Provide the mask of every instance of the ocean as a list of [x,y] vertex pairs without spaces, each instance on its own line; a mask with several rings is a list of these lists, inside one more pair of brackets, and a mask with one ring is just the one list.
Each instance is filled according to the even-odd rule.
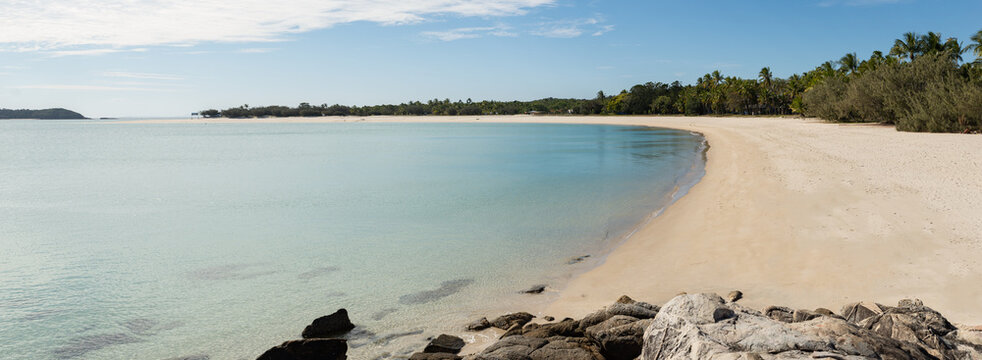
[[[299,338],[301,330],[314,319],[345,307],[358,327],[350,341],[349,359],[402,358],[424,346],[428,336],[458,332],[471,320],[548,302],[569,278],[603,260],[603,255],[649,218],[681,195],[703,175],[704,138],[686,131],[631,126],[469,123],[155,124],[126,124],[109,121],[17,121],[0,122],[0,359],[250,359],[286,340]],[[548,285],[545,293],[531,296],[519,292],[537,284]],[[586,262],[571,260],[587,254]]]

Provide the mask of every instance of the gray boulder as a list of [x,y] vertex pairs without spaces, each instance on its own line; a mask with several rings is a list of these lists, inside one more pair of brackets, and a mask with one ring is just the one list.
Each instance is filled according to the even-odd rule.
[[474,357],[474,360],[531,360],[530,354],[536,350],[547,344],[549,341],[545,339],[533,338],[527,338],[523,336],[511,336],[500,340],[487,348],[479,354]]
[[268,350],[257,358],[257,360],[346,360],[347,345],[346,340],[340,339],[305,339],[289,341]]
[[925,306],[918,300],[901,300],[897,307],[888,309],[883,313],[869,317],[860,322],[860,326],[877,334],[920,346],[932,355],[939,358],[955,358],[954,350],[956,346],[944,338],[947,334],[957,329],[938,312]]
[[[659,312],[645,331],[641,358],[645,360],[664,359],[777,359],[812,357],[847,359],[932,359],[931,355],[916,346],[882,336],[839,319],[821,316],[805,322],[787,323],[733,303],[728,303],[716,294],[680,295],[667,303]],[[779,310],[781,314],[793,317],[793,311],[785,308]]]
[[869,317],[881,314],[890,308],[881,304],[873,303],[858,302],[845,305],[840,312],[846,321],[856,324]]
[[559,323],[546,324],[532,327],[531,324],[524,329],[522,333],[525,337],[534,338],[547,338],[559,336],[564,337],[583,337],[584,335],[583,331],[579,329],[579,322],[572,319],[565,319]]
[[657,306],[642,302],[625,303],[621,302],[617,302],[601,310],[590,314],[580,320],[580,326],[581,330],[585,330],[590,327],[603,322],[614,316],[620,315],[632,317],[638,319],[647,319],[654,318],[658,313],[659,309]]
[[551,338],[548,343],[530,353],[529,357],[533,360],[604,360],[605,358],[600,353],[598,348],[591,342],[581,338],[564,338],[558,337],[556,338]]
[[348,316],[346,309],[338,309],[335,313],[315,319],[312,323],[305,328],[302,333],[302,338],[306,339],[319,338],[325,338],[334,337],[345,333],[355,328]]
[[609,360],[629,360],[637,358],[641,354],[642,348],[643,338],[645,330],[654,320],[648,319],[640,320],[626,316],[618,315],[587,329],[586,334],[588,338],[600,346],[602,354]]

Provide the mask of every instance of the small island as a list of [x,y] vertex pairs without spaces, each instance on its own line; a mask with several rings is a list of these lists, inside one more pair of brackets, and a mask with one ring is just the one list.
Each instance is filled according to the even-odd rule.
[[51,120],[74,119],[87,119],[84,116],[76,112],[62,108],[54,108],[38,110],[20,109],[4,109],[0,108],[0,119],[36,119]]

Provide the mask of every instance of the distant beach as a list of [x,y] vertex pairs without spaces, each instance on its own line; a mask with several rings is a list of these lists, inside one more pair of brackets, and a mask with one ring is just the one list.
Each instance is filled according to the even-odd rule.
[[982,250],[982,163],[982,137],[953,134],[901,133],[887,126],[834,124],[798,118],[464,116],[460,117],[365,117],[262,119],[197,119],[142,122],[279,122],[288,123],[358,121],[387,122],[514,122],[644,125],[688,130],[704,134],[710,146],[705,177],[688,194],[633,235],[596,268],[572,280],[553,303],[539,311],[539,315],[580,317],[624,295],[662,303],[680,292],[727,292],[736,288],[747,294],[748,306],[780,305],[807,308],[865,300],[890,302],[909,297],[920,298],[958,323],[982,323],[977,301],[982,295],[982,264],[977,259]]

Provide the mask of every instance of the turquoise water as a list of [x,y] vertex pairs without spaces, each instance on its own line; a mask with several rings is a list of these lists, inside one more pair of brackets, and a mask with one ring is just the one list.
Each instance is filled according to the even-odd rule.
[[684,131],[637,127],[518,124],[119,124],[78,121],[3,121],[0,130],[0,359],[158,359],[191,356],[214,359],[252,359],[269,347],[296,337],[312,319],[346,307],[361,331],[351,339],[351,359],[397,357],[421,348],[427,336],[456,331],[472,317],[518,307],[534,298],[516,292],[541,282],[557,289],[572,274],[591,265],[568,265],[569,258],[590,253],[595,258],[702,175],[702,138]]

